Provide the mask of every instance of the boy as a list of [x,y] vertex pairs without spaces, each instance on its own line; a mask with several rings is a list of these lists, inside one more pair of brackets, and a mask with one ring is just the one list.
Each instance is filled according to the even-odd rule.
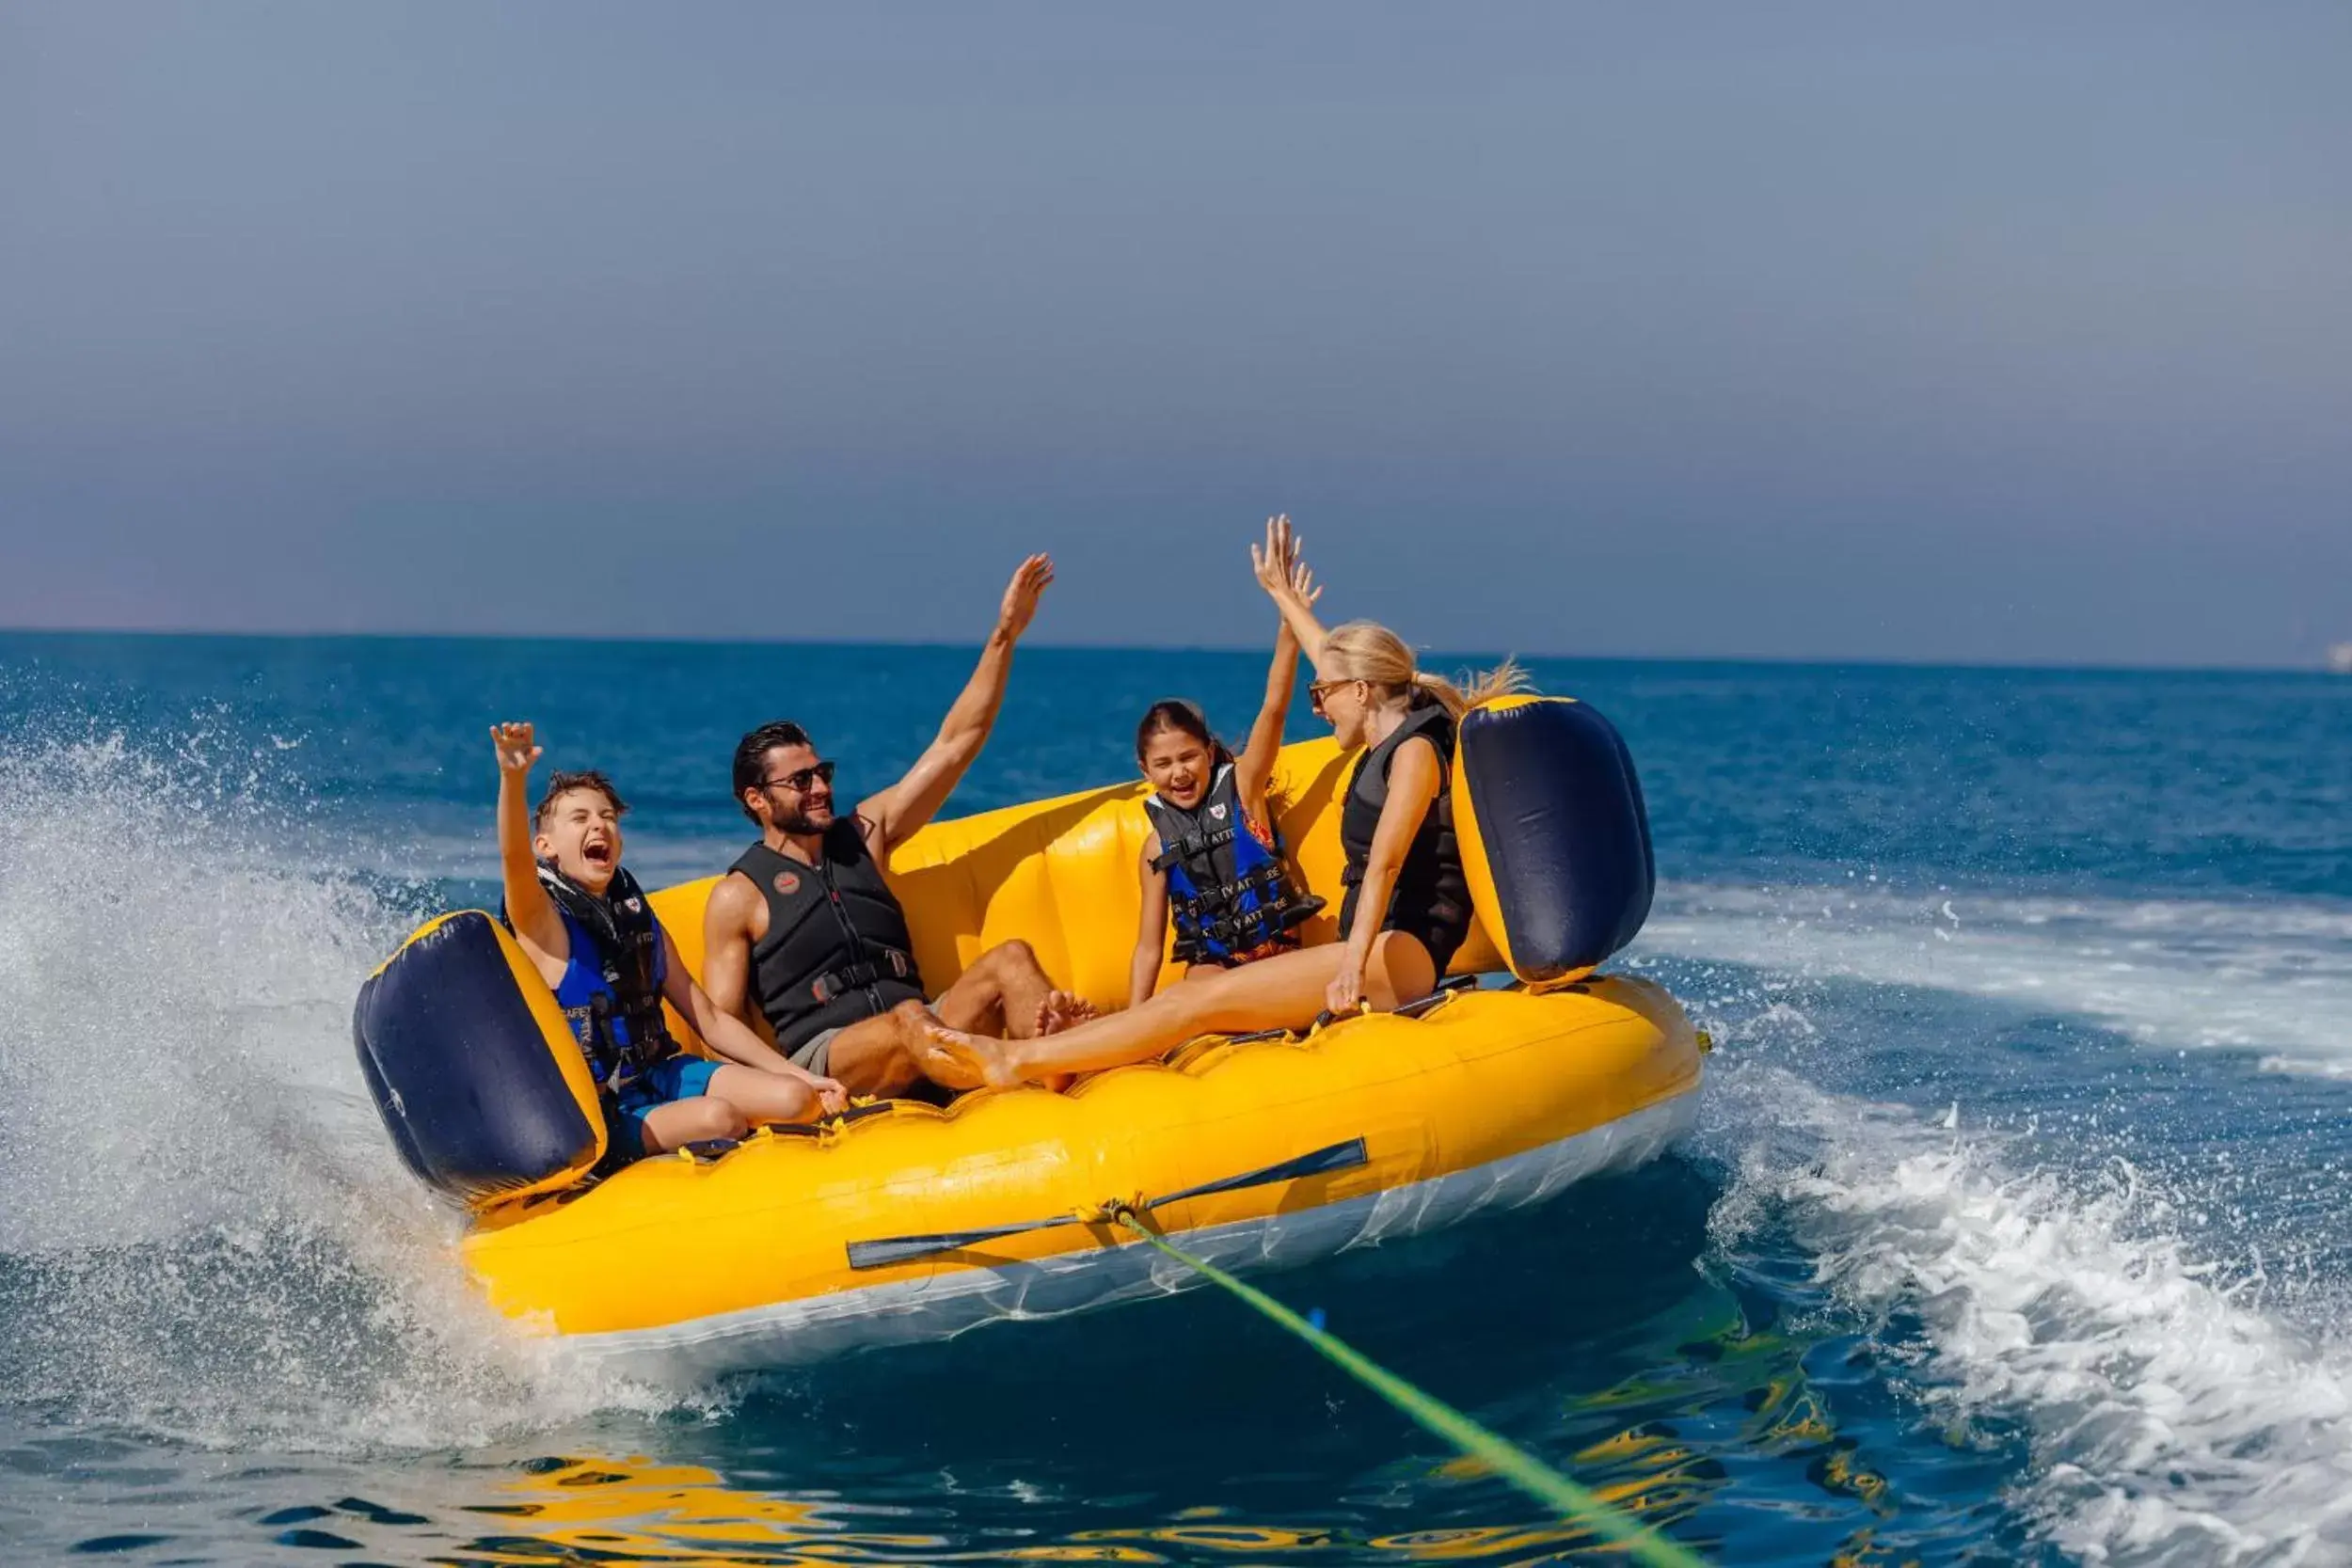
[[[689,973],[621,859],[620,818],[627,807],[600,772],[556,773],[534,814],[527,814],[524,797],[531,769],[542,754],[531,723],[505,723],[491,730],[500,769],[498,822],[506,919],[519,944],[555,994],[596,1075],[617,1154],[625,1160],[707,1139],[740,1138],[755,1123],[805,1120],[846,1108],[843,1085],[793,1064],[714,1004]],[[660,1008],[665,997],[729,1063],[718,1064],[686,1053],[668,1035]]]

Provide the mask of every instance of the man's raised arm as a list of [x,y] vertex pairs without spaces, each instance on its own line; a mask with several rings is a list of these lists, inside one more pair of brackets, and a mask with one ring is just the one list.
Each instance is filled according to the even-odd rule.
[[1008,683],[1014,646],[1035,614],[1041,595],[1054,578],[1051,559],[1041,554],[1029,557],[1015,573],[1001,602],[999,618],[969,682],[947,713],[935,738],[900,781],[861,802],[857,814],[872,825],[871,851],[879,858],[922,827],[935,814],[980,752],[997,717]]

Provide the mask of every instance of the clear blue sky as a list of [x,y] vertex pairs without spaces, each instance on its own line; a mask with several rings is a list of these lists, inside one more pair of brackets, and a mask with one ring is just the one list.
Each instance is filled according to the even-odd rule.
[[1296,515],[1340,613],[1378,615],[1427,645],[1563,653],[2235,664],[2304,662],[2352,629],[2352,6],[1026,6],[8,4],[0,7],[0,625],[971,640],[1018,553],[1050,547],[1064,572],[1038,635],[1066,641],[1234,643],[1266,633],[1243,546],[1269,509]]

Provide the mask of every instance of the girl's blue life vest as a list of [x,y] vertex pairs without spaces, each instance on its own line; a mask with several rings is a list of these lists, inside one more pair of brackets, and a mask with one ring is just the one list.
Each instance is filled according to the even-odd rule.
[[1231,761],[1222,764],[1200,804],[1188,811],[1152,794],[1143,802],[1162,847],[1152,867],[1166,874],[1175,939],[1172,957],[1182,963],[1212,962],[1228,968],[1298,943],[1296,928],[1324,908],[1324,899],[1306,894],[1288,871],[1278,833],[1270,847],[1245,822]]
[[543,862],[538,876],[564,923],[569,942],[569,959],[554,993],[604,1095],[616,1097],[644,1070],[680,1050],[668,1035],[662,1013],[662,988],[666,979],[666,953],[660,924],[635,880],[625,868],[618,868],[603,897],[592,894]]

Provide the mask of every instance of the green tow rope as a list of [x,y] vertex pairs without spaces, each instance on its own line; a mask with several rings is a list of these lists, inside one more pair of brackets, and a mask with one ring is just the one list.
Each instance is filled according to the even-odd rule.
[[1132,1208],[1113,1207],[1107,1215],[1165,1255],[1218,1286],[1304,1341],[1425,1429],[1500,1474],[1529,1495],[1627,1550],[1634,1559],[1657,1568],[1708,1568],[1703,1558],[1645,1527],[1519,1448],[1376,1363],[1257,1289],[1177,1247],[1143,1225]]

